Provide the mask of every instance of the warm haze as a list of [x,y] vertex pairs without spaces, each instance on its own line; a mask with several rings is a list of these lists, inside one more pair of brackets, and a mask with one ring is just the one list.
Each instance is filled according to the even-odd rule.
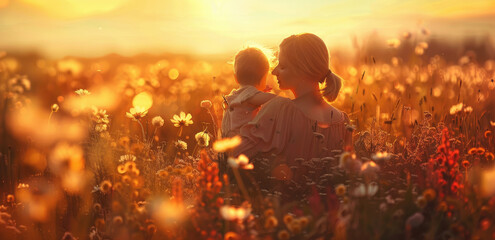
[[337,0],[327,1],[318,0],[296,1],[198,0],[137,1],[133,0],[80,1],[60,0],[0,0],[0,49],[11,51],[39,51],[49,56],[60,57],[67,55],[88,56],[98,56],[110,53],[131,54],[165,52],[199,54],[216,54],[231,53],[247,42],[255,42],[274,47],[287,35],[303,32],[312,32],[318,34],[332,46],[348,46],[352,36],[364,37],[376,30],[384,38],[396,36],[404,31],[417,31],[424,27],[429,29],[437,36],[452,38],[469,35],[478,36],[488,35],[490,30],[495,28],[495,2],[483,0],[465,1],[443,0],[430,1],[426,0],[412,1],[381,0],[377,1],[354,0],[350,1]]

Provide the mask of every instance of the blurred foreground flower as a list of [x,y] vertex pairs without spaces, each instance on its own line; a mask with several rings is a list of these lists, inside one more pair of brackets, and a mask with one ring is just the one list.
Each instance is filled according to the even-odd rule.
[[463,109],[463,103],[458,103],[460,104],[453,105],[450,109],[450,114],[453,115],[457,114],[459,112]]
[[181,140],[177,140],[177,142],[175,142],[175,147],[181,150],[187,150],[187,143]]
[[148,112],[147,110],[141,107],[133,107],[135,108],[131,108],[129,112],[126,112],[126,116],[134,121],[137,121],[142,118],[145,117]]
[[200,106],[204,108],[208,108],[212,107],[212,102],[209,100],[203,100],[202,102],[201,100]]
[[84,96],[92,94],[87,90],[85,89],[79,89],[75,91],[76,94],[80,96]]
[[228,160],[228,164],[233,168],[251,169],[255,168],[254,167],[252,163],[249,163],[249,158],[243,154],[242,154],[237,157],[238,158],[229,157]]
[[390,47],[396,48],[400,46],[401,42],[400,40],[395,38],[396,39],[391,39],[387,40],[387,45]]
[[373,161],[369,161],[361,165],[361,175],[362,175],[367,179],[375,178],[377,174],[377,173],[380,169],[380,167]]
[[152,121],[152,125],[156,127],[162,127],[164,124],[164,120],[161,116],[157,116],[153,118]]
[[251,214],[251,209],[249,208],[239,207],[239,208],[231,206],[222,206],[220,209],[220,213],[224,219],[231,221],[236,220],[242,221],[244,219]]
[[366,196],[370,197],[375,195],[377,193],[378,189],[378,185],[376,182],[372,182],[372,183],[366,185],[362,183],[359,184],[353,191],[353,195],[356,197],[362,197]]
[[418,212],[410,216],[406,221],[406,226],[408,226],[412,228],[415,228],[419,226],[423,223],[424,219],[424,217],[422,213]]
[[357,159],[356,158],[355,154],[352,154],[348,152],[345,152],[340,155],[339,164],[339,168],[341,168],[347,171],[352,172],[359,172],[361,168],[362,162]]
[[124,162],[130,161],[134,162],[136,159],[137,158],[133,155],[131,154],[128,154],[120,156],[119,162],[123,163]]
[[207,147],[209,144],[210,138],[209,134],[204,131],[200,132],[199,131],[196,135],[195,133],[195,138],[198,144],[202,147]]
[[233,149],[239,145],[240,145],[241,141],[242,141],[240,136],[235,136],[231,138],[224,138],[220,140],[215,141],[213,144],[213,149],[218,152],[226,152]]
[[371,159],[375,161],[388,160],[391,158],[391,154],[390,154],[386,152],[379,152],[381,151],[377,152],[373,154],[372,153]]
[[179,112],[181,113],[179,115],[175,115],[174,114],[173,119],[170,119],[172,123],[173,123],[175,127],[189,126],[189,125],[193,124],[192,117],[192,116],[189,112],[187,115],[183,112]]

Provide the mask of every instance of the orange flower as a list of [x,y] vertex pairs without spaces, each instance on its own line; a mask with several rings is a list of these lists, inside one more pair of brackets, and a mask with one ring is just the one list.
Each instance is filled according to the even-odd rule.
[[495,159],[495,155],[494,154],[490,152],[486,152],[485,155],[486,159],[490,161],[493,161]]
[[467,169],[470,165],[470,162],[466,160],[465,160],[463,161],[462,162],[462,166]]
[[468,154],[471,155],[472,155],[476,154],[477,150],[477,148],[472,148],[468,150]]

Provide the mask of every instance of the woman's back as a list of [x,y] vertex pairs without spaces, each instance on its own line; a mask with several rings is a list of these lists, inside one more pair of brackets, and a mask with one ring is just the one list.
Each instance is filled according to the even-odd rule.
[[324,122],[315,120],[307,116],[312,111],[305,111],[301,109],[292,100],[281,97],[276,97],[262,106],[257,116],[249,123],[240,129],[243,142],[240,147],[235,150],[237,154],[243,153],[249,156],[253,156],[260,152],[275,154],[290,162],[297,158],[301,158],[308,159],[316,157],[327,157],[331,150],[337,149],[341,149],[351,141],[351,132],[346,130],[346,125],[350,122],[346,114],[332,107],[329,110],[328,116],[322,116],[328,119],[329,115],[331,121]]

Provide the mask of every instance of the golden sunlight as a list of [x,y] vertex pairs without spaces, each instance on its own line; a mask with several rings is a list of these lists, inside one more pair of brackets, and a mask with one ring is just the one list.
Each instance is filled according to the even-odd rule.
[[137,107],[147,110],[152,107],[153,102],[152,95],[147,92],[141,92],[134,97],[132,103],[135,108]]
[[130,0],[106,0],[104,1],[96,0],[76,1],[58,0],[19,0],[26,4],[37,8],[49,14],[50,15],[65,18],[76,18],[105,13],[113,10],[118,8],[122,6]]

